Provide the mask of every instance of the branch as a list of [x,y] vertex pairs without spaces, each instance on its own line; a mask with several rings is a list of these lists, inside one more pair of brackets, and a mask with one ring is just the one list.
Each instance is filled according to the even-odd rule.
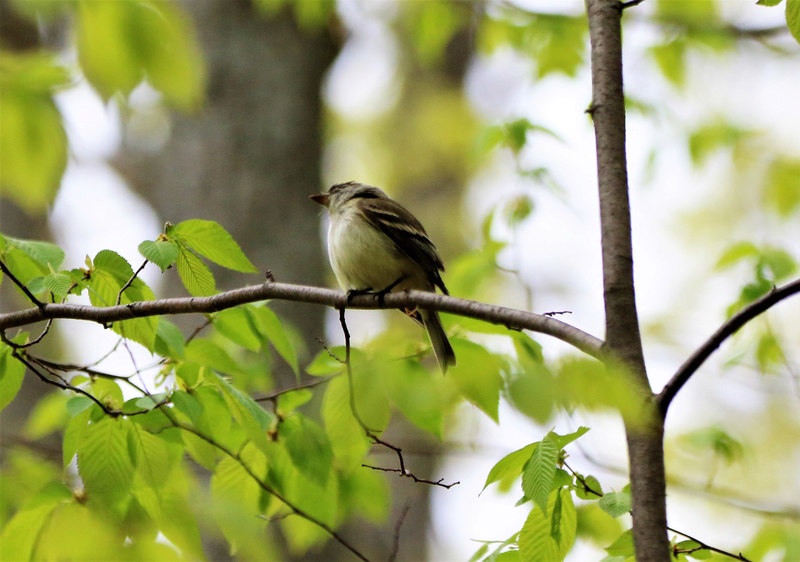
[[[91,321],[106,325],[128,319],[152,316],[216,312],[243,304],[272,299],[323,305],[334,308],[377,309],[382,307],[375,295],[360,295],[353,297],[349,304],[344,293],[330,289],[273,282],[269,281],[263,284],[236,289],[208,297],[167,298],[108,307],[97,307],[86,305],[41,303],[40,307],[0,315],[0,331],[31,324],[42,320],[59,318]],[[600,359],[602,355],[603,341],[577,328],[559,320],[530,312],[420,291],[385,294],[383,308],[399,309],[419,307],[476,319],[505,326],[513,330],[528,330],[549,335],[570,344],[591,356]]]
[[0,271],[8,277],[26,296],[33,304],[40,308],[44,306],[45,303],[39,301],[23,283],[18,280],[14,274],[10,271],[2,260],[0,260]]
[[747,323],[766,311],[774,305],[787,298],[800,292],[800,278],[779,288],[774,288],[771,292],[743,308],[729,319],[704,343],[684,362],[657,396],[657,402],[664,417],[675,396],[715,350],[727,339]]
[[673,553],[676,558],[678,554],[691,554],[699,550],[706,550],[717,553],[730,558],[746,562],[752,562],[740,553],[738,555],[712,546],[705,543],[685,533],[668,526],[667,529],[685,538],[697,543],[699,546],[692,549],[679,549],[677,546],[673,547]]

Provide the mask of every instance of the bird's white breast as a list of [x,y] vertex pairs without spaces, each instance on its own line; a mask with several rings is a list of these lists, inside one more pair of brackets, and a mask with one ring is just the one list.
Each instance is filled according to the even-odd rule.
[[366,221],[355,208],[347,207],[340,211],[340,215],[330,222],[328,237],[328,250],[332,267],[339,283],[343,290],[366,290],[379,291],[394,283],[400,278],[414,271],[414,264],[405,256],[398,252],[394,244],[389,238]]

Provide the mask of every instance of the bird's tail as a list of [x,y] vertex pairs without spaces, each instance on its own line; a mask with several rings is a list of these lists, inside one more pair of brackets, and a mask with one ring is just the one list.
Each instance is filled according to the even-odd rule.
[[437,360],[443,374],[446,374],[447,368],[456,365],[456,359],[454,351],[448,339],[440,320],[438,313],[435,311],[420,310],[422,321],[427,331]]

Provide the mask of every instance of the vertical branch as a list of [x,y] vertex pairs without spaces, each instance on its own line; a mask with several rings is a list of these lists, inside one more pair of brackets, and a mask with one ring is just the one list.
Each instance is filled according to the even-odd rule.
[[625,116],[623,85],[621,27],[622,5],[618,0],[586,0],[591,42],[592,102],[590,109],[595,129],[600,210],[605,312],[606,316],[606,344],[613,357],[621,361],[632,375],[631,380],[641,395],[644,408],[642,420],[626,420],[630,475],[633,500],[633,533],[637,560],[644,562],[669,560],[669,545],[666,528],[666,485],[663,454],[663,418],[653,406],[653,395],[647,378],[635,299],[632,253],[630,208],[627,176]]

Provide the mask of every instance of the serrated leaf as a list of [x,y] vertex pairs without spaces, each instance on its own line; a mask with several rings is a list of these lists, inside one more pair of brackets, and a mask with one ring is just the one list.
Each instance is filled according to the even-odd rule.
[[522,478],[522,488],[526,496],[532,500],[546,514],[548,498],[553,488],[558,458],[559,449],[555,441],[555,434],[549,432],[532,453],[523,471]]
[[603,496],[602,486],[595,476],[590,475],[583,477],[582,482],[576,478],[575,483],[575,493],[578,498],[586,500],[596,500]]
[[124,513],[125,505],[129,499],[129,494],[134,468],[128,453],[127,443],[128,421],[120,418],[103,417],[98,421],[90,424],[83,429],[77,451],[78,459],[78,471],[91,500],[105,506],[120,516]]
[[628,513],[631,511],[631,496],[629,491],[622,491],[620,492],[609,492],[605,493],[598,503],[599,507],[608,514],[615,518]]
[[54,244],[48,242],[25,240],[5,236],[7,246],[18,249],[43,267],[45,271],[49,269],[58,270],[61,266],[65,257],[64,251],[59,247]]
[[42,285],[45,290],[51,293],[56,300],[63,300],[66,296],[72,284],[72,280],[70,276],[64,273],[55,273],[45,276],[42,280]]
[[214,221],[197,219],[191,219],[180,223],[174,226],[169,234],[182,243],[188,246],[201,255],[223,267],[245,273],[258,271],[242,251],[240,247],[229,233],[218,223]]
[[174,264],[178,258],[179,252],[178,246],[175,242],[167,240],[159,240],[153,241],[147,240],[138,245],[138,249],[141,255],[151,262],[157,265],[163,272]]
[[183,449],[165,438],[170,434],[166,432],[155,435],[145,430],[137,424],[132,423],[128,435],[130,456],[133,461],[136,471],[147,485],[155,489],[161,488],[168,480],[169,473],[177,464]]
[[530,458],[534,450],[538,447],[538,443],[532,443],[505,456],[493,466],[488,475],[482,490],[485,490],[490,484],[501,481],[501,488],[506,490],[510,487],[510,483],[522,474],[523,469]]
[[[88,283],[90,301],[93,306],[115,306],[119,297],[121,304],[151,300],[155,298],[151,289],[139,278],[134,279],[120,296],[120,290],[127,284],[134,274],[132,267],[122,256],[110,250],[101,250],[94,258]],[[159,319],[155,316],[132,319],[113,323],[111,327],[113,331],[144,346],[148,351],[153,351]]]
[[268,339],[278,353],[289,365],[292,369],[295,375],[299,375],[299,365],[296,351],[288,335],[286,330],[278,316],[270,309],[265,306],[259,307],[249,307],[247,310],[253,319],[256,326],[263,336]]
[[192,296],[211,296],[217,292],[214,278],[210,269],[189,249],[179,246],[179,255],[177,261],[177,267],[179,275],[184,286]]
[[18,393],[21,387],[25,372],[25,365],[13,357],[11,348],[4,343],[0,343],[0,412],[12,402]]
[[344,346],[336,346],[336,347],[325,349],[319,352],[305,369],[306,373],[312,376],[322,376],[320,377],[334,376],[343,372],[345,368],[344,362],[345,352]]
[[556,489],[550,495],[547,505],[547,511],[533,508],[520,532],[518,544],[521,557],[524,562],[558,561],[564,559],[573,545],[576,537],[577,529],[577,514],[570,492],[565,489]]

